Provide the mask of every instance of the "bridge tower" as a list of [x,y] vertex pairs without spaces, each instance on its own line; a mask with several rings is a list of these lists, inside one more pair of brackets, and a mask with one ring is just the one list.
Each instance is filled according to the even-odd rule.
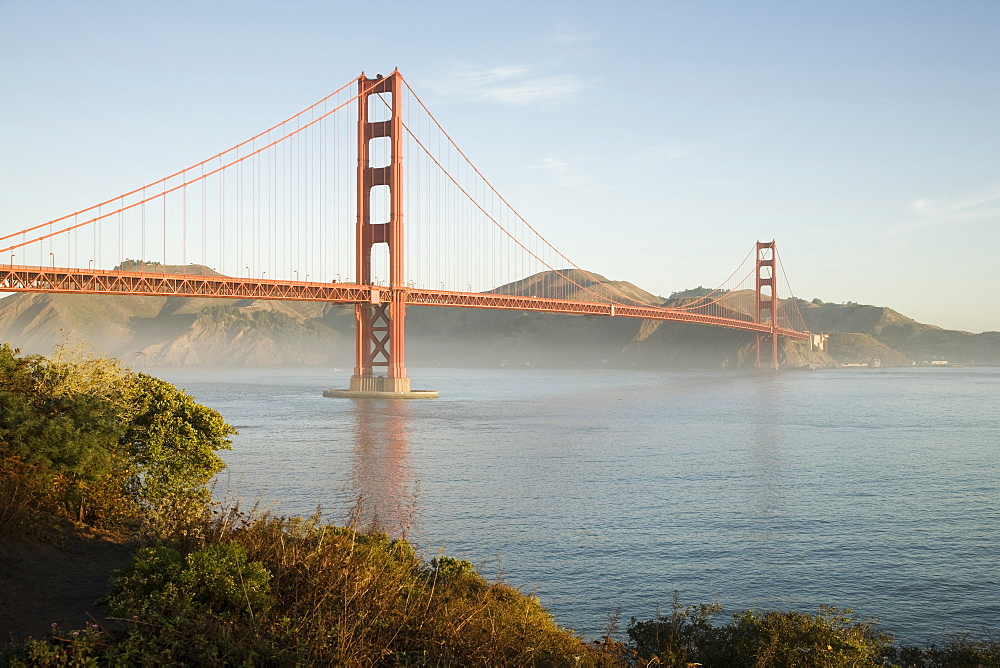
[[[363,72],[358,78],[357,211],[356,236],[356,281],[358,285],[372,286],[372,251],[377,244],[387,244],[389,261],[389,294],[372,287],[369,301],[355,303],[356,329],[356,363],[348,390],[326,390],[324,396],[352,398],[435,398],[438,392],[411,389],[405,366],[405,315],[406,293],[404,266],[404,189],[402,105],[402,79],[397,70],[389,75],[368,79]],[[372,140],[388,138],[390,147],[388,164],[373,164]],[[388,188],[388,208],[384,212],[373,207],[373,190],[378,187]],[[387,105],[389,109],[389,119],[372,121],[372,116],[381,117]],[[384,220],[375,220],[376,213],[384,213]],[[385,376],[376,373],[384,368]]]
[[776,292],[776,245],[774,239],[770,242],[756,242],[756,268],[755,311],[757,323],[770,323],[770,361],[763,359],[762,351],[764,340],[767,335],[761,331],[756,333],[756,367],[761,368],[772,363],[775,370],[779,368],[778,352],[777,315],[778,306]]

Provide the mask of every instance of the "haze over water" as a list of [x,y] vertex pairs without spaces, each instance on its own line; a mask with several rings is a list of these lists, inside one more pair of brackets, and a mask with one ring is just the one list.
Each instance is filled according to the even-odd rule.
[[226,459],[232,484],[245,499],[279,503],[277,513],[309,515],[321,504],[328,521],[342,523],[359,493],[388,530],[404,526],[426,559],[444,552],[476,563],[488,577],[500,570],[508,583],[538,595],[560,623],[590,638],[603,631],[609,614],[620,604],[623,618],[649,618],[679,590],[684,604],[721,602],[728,613],[748,608],[815,611],[821,603],[853,608],[862,615],[876,615],[901,641],[918,643],[952,633],[1000,627],[1000,446],[1000,369],[904,369],[763,373],[704,371],[619,371],[410,369],[416,387],[440,390],[439,400],[401,402],[324,399],[321,389],[345,385],[348,373],[322,369],[216,370],[161,369],[156,372],[219,411],[241,431]]

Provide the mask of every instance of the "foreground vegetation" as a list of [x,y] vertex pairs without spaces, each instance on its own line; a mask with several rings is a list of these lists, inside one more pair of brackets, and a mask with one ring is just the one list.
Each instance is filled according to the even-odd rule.
[[956,637],[940,647],[900,647],[871,620],[859,620],[848,611],[825,607],[816,614],[746,611],[717,624],[718,606],[685,607],[675,598],[670,614],[628,624],[624,637],[610,629],[605,637],[589,644],[557,624],[536,599],[500,582],[488,582],[467,562],[443,556],[424,563],[407,542],[352,522],[346,528],[324,524],[320,517],[290,518],[212,501],[205,484],[224,466],[216,451],[229,447],[233,429],[217,414],[163,381],[64,348],[49,360],[0,345],[0,540],[14,536],[53,540],[74,526],[87,525],[124,532],[140,541],[129,563],[112,577],[106,602],[112,615],[127,622],[120,628],[54,629],[48,638],[28,641],[9,651],[10,666],[158,665],[220,665],[671,666],[1000,666],[1000,643]]

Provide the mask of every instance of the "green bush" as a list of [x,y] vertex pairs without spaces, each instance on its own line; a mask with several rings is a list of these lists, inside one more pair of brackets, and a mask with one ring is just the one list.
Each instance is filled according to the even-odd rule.
[[64,632],[54,624],[49,636],[46,640],[28,639],[15,654],[9,657],[7,664],[11,668],[36,668],[61,667],[88,668],[109,665],[107,659],[109,652],[112,648],[108,634],[97,625],[91,625],[84,629]]
[[99,526],[124,525],[142,516],[199,512],[209,498],[204,485],[225,465],[214,451],[230,448],[229,436],[235,432],[216,412],[196,403],[191,397],[166,382],[122,368],[115,360],[88,357],[79,347],[63,346],[50,359],[37,355],[21,356],[6,343],[0,347],[0,474],[5,491],[0,496],[0,531],[23,530],[34,509]]
[[992,639],[988,635],[980,638],[974,638],[967,635],[957,635],[949,638],[940,645],[933,643],[924,648],[906,645],[892,648],[886,655],[887,663],[908,668],[995,668],[1000,667],[1000,642]]
[[734,615],[729,623],[722,626],[714,626],[709,619],[721,611],[720,606],[681,607],[675,594],[672,613],[669,617],[658,616],[651,621],[638,622],[633,618],[627,630],[636,659],[643,662],[656,661],[663,665],[684,667],[693,662],[707,666],[761,668],[882,666],[892,646],[893,636],[875,628],[876,619],[859,620],[847,609],[823,606],[816,615],[792,611],[758,613],[751,610]]
[[153,656],[159,662],[198,665],[240,664],[268,656],[273,652],[262,638],[256,623],[274,605],[269,586],[271,575],[263,565],[249,560],[244,549],[234,544],[219,543],[208,545],[185,556],[168,547],[147,547],[136,550],[131,564],[114,575],[107,601],[113,614],[133,620],[134,624],[128,633],[109,650],[109,656],[124,663],[139,658],[145,663]]
[[[558,626],[537,600],[503,584],[484,580],[468,562],[441,556],[430,564],[420,561],[409,543],[378,532],[369,533],[323,524],[318,515],[307,519],[241,512],[238,508],[218,509],[200,532],[206,544],[239,544],[251,562],[261,563],[271,574],[270,589],[273,604],[265,613],[254,610],[258,652],[271,647],[267,662],[279,665],[567,665],[602,665],[609,657]],[[134,633],[152,633],[149,627],[135,625]],[[168,564],[153,571],[174,568]]]
[[475,569],[473,564],[469,562],[442,555],[442,556],[430,559],[430,571],[434,577],[442,579],[454,579],[473,574]]
[[648,661],[655,659],[664,665],[673,666],[685,666],[696,659],[700,660],[707,648],[715,646],[720,631],[711,625],[711,617],[722,612],[722,606],[716,605],[680,606],[679,595],[675,591],[670,616],[663,616],[658,613],[652,620],[640,621],[632,618],[627,628],[627,633],[631,641],[629,648],[635,655]]
[[772,666],[776,668],[799,666],[848,667],[881,665],[880,658],[892,643],[892,636],[875,628],[876,620],[858,620],[849,609],[822,606],[816,615],[798,612],[769,612],[761,614],[749,611],[736,615],[717,640],[718,649],[713,656],[706,656],[706,661],[720,662],[733,666]]
[[195,402],[193,398],[166,382],[143,373],[136,373],[129,376],[127,424],[119,443],[126,449],[135,471],[132,481],[134,494],[145,503],[154,505],[164,499],[194,490],[204,493],[204,487],[225,464],[214,451],[231,448],[229,437],[236,432],[217,412]]
[[125,429],[127,384],[116,362],[108,360],[91,360],[85,364],[64,350],[59,351],[51,360],[38,356],[21,357],[6,343],[0,349],[0,454],[8,462],[3,471],[12,479],[29,472],[34,477],[30,494],[43,497],[37,504],[60,510],[73,519],[94,521],[97,508],[104,505],[95,498],[105,493],[110,481],[124,479],[126,466],[116,458],[118,443]]
[[192,611],[211,611],[215,617],[252,618],[266,612],[273,603],[269,591],[270,573],[258,562],[250,562],[243,547],[231,544],[220,543],[208,545],[183,557],[178,551],[165,547],[147,547],[138,549],[133,555],[131,564],[114,575],[108,600],[113,613],[121,616],[160,620],[169,620],[188,615]]

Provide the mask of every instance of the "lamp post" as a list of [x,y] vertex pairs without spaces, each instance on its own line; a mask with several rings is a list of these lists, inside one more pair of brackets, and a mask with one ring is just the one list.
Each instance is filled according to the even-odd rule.
[[51,267],[54,268],[54,252],[50,252],[49,255],[50,255],[51,263]]

